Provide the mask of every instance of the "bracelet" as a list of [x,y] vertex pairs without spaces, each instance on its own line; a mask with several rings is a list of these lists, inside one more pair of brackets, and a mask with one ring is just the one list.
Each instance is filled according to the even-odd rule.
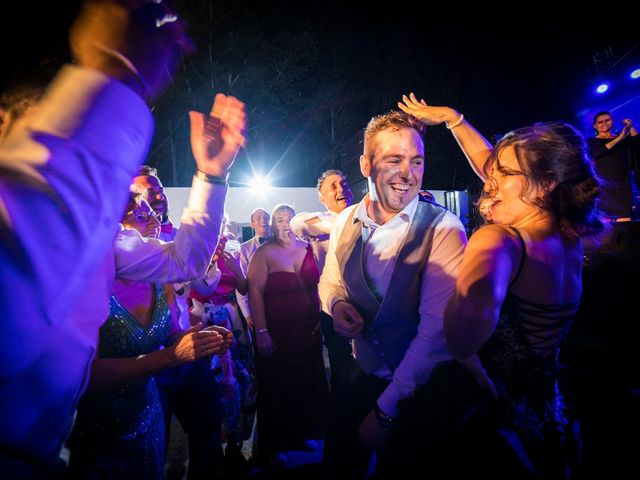
[[224,177],[216,176],[207,174],[199,170],[197,170],[195,177],[210,184],[227,185],[227,181],[228,175]]
[[261,334],[268,333],[268,329],[266,328],[256,329],[256,334]]
[[392,429],[395,419],[381,411],[379,407],[376,402],[374,407],[374,411],[376,419],[380,427],[384,429]]
[[450,130],[455,128],[461,125],[464,119],[464,114],[460,114],[460,116],[458,120],[455,123],[451,124],[449,122],[445,122],[445,124],[446,128]]

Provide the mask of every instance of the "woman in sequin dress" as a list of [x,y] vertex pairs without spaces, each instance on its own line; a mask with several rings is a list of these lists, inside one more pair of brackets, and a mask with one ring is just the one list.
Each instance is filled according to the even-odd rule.
[[[101,329],[98,354],[92,365],[89,387],[79,406],[77,419],[70,444],[71,448],[70,478],[126,478],[159,479],[163,477],[165,453],[165,425],[159,393],[152,375],[163,369],[189,362],[225,350],[230,340],[223,331],[203,331],[199,324],[182,333],[178,324],[178,316],[171,286],[116,280],[112,292],[109,317]],[[144,237],[158,237],[159,223],[148,203],[138,195],[132,194],[123,222],[124,226],[138,230]]]

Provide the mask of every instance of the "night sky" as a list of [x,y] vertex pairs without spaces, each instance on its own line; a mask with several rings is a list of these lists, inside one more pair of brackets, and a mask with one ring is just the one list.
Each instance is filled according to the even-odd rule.
[[[599,55],[599,71],[611,73],[608,65],[631,51],[617,66],[617,70],[640,58],[640,25],[632,29],[632,16],[619,11],[614,13],[587,12],[587,20],[580,22],[541,4],[521,4],[504,9],[483,4],[482,9],[463,11],[461,3],[449,2],[441,7],[388,1],[383,8],[373,8],[370,3],[321,2],[307,6],[297,2],[189,1],[178,4],[178,10],[189,22],[199,52],[183,61],[170,88],[152,104],[157,130],[148,163],[157,167],[166,186],[189,186],[194,164],[189,152],[188,109],[207,111],[216,91],[234,95],[247,103],[250,121],[249,144],[235,165],[230,181],[238,185],[250,180],[252,170],[267,175],[275,186],[314,186],[317,175],[327,168],[342,168],[354,183],[360,179],[358,164],[363,129],[371,116],[393,109],[403,93],[413,92],[431,104],[453,106],[490,139],[515,128],[538,121],[561,119],[574,123],[590,134],[584,119],[599,107],[588,96],[597,71],[592,57]],[[65,59],[65,32],[78,2],[42,6],[38,17],[27,21],[28,4],[14,16],[23,34],[2,41],[7,72],[43,58]],[[427,162],[424,187],[434,189],[462,189],[474,186],[475,178],[449,132],[442,126],[429,129],[425,137]],[[618,98],[604,108],[611,108],[640,93],[639,85]],[[640,125],[639,101],[631,102],[631,116]],[[498,17],[510,17],[512,21],[497,21]]]

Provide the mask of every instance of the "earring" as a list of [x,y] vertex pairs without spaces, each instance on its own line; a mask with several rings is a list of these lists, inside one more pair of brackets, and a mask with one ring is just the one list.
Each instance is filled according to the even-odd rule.
[[540,209],[544,209],[544,201],[542,197],[538,197],[535,201],[535,205]]

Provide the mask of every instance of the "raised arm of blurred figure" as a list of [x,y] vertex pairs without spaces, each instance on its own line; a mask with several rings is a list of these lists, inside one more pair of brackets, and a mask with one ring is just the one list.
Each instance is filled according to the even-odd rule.
[[405,112],[419,119],[429,126],[438,125],[444,122],[451,131],[474,171],[482,180],[486,181],[486,176],[482,169],[493,148],[491,144],[470,124],[465,120],[463,115],[451,108],[445,107],[430,106],[422,99],[418,101],[414,94],[410,92],[409,96],[403,94],[403,101],[398,103],[398,107]]
[[94,352],[69,316],[111,247],[128,193],[127,188],[139,164],[146,156],[152,132],[152,116],[140,95],[151,96],[157,92],[177,45],[187,40],[178,21],[156,29],[159,5],[142,2],[106,1],[87,2],[73,28],[72,39],[78,66],[65,68],[54,82],[41,104],[15,123],[0,149],[0,283],[0,305],[3,317],[0,330],[0,471],[13,478],[47,477],[70,430],[77,400],[86,381],[87,364]]
[[205,274],[218,240],[227,190],[226,178],[238,152],[245,142],[246,117],[243,103],[236,98],[218,94],[215,98],[210,115],[190,111],[191,129],[191,145],[199,173],[194,178],[188,204],[181,219],[181,225],[173,242],[165,243],[155,239],[142,239],[136,230],[123,229],[115,240],[116,271],[117,277],[138,281],[175,282],[199,278]]

